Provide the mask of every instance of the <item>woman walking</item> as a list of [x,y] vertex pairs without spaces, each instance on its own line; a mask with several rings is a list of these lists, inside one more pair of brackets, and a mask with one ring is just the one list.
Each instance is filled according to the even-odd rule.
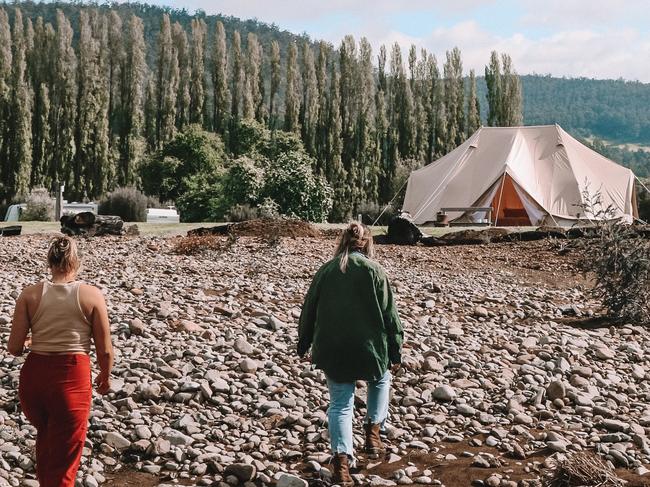
[[368,228],[354,221],[342,234],[334,258],[322,266],[314,277],[303,306],[299,324],[298,355],[303,357],[311,347],[312,362],[325,373],[330,396],[328,415],[329,429],[334,468],[334,482],[343,487],[351,487],[354,483],[349,472],[350,462],[354,461],[353,440],[353,421],[355,380],[366,380],[368,385],[367,414],[364,424],[365,434],[365,452],[375,459],[385,450],[379,435],[388,415],[389,395],[391,379],[390,367],[398,367],[401,362],[402,329],[387,276],[379,264],[373,261],[374,253],[372,236]]
[[100,372],[95,381],[99,394],[107,394],[110,388],[110,374],[113,362],[113,354],[106,303],[100,289],[76,281],[80,263],[76,243],[68,237],[54,239],[49,249],[48,263],[52,279],[25,288],[17,300],[7,351],[18,356],[31,349],[20,372],[19,397],[24,414],[37,430],[36,447],[36,472],[41,487],[73,487],[85,440],[92,393],[89,353],[94,340]]

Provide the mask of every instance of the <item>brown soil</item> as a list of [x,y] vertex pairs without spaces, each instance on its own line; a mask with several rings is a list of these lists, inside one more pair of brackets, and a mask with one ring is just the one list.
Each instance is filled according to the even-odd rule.
[[230,233],[239,236],[246,236],[270,238],[283,237],[289,237],[293,238],[302,237],[310,237],[314,238],[321,237],[320,231],[311,224],[299,220],[289,219],[257,219],[233,224],[230,229]]
[[160,479],[154,475],[128,470],[123,470],[117,473],[110,473],[106,474],[107,482],[101,485],[113,487],[154,487],[160,484],[161,479]]
[[[414,476],[422,475],[423,470],[429,470],[433,472],[432,478],[439,480],[447,487],[468,487],[476,480],[485,480],[494,473],[500,474],[503,478],[514,481],[540,479],[540,466],[552,452],[546,450],[540,451],[522,460],[510,458],[495,448],[485,446],[477,447],[470,446],[467,440],[459,443],[440,443],[435,446],[440,450],[435,454],[414,452],[391,464],[372,465],[371,469],[363,468],[359,472],[369,475],[378,475],[384,478],[392,478],[395,471],[413,465],[417,467],[420,472]],[[501,468],[481,468],[472,466],[474,458],[462,456],[465,451],[476,455],[482,452],[491,454],[498,458],[504,464]],[[650,487],[650,478],[637,475],[632,471],[625,469],[617,469],[616,474],[622,479],[628,482],[627,487]],[[448,455],[453,455],[457,459],[447,460],[443,458]]]

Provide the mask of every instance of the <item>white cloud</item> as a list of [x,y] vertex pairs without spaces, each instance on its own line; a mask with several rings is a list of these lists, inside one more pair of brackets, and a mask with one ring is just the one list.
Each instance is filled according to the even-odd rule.
[[[299,33],[304,31],[318,39],[322,38],[338,45],[345,34],[352,33],[357,37],[366,36],[377,50],[381,44],[398,42],[406,49],[411,44],[427,48],[443,60],[445,51],[457,45],[462,51],[465,68],[482,72],[492,50],[510,53],[518,72],[603,78],[622,78],[650,82],[650,14],[648,0],[486,0],[275,0],[168,0],[175,5],[193,9],[200,8],[209,13],[218,13],[276,23]],[[420,26],[423,18],[434,18],[429,34],[414,36],[404,24],[404,15],[413,15],[414,23]],[[477,9],[488,5],[497,17],[488,31],[483,25]],[[468,18],[451,26],[441,27],[440,18],[448,14],[446,21],[455,18]],[[402,21],[400,28],[393,18],[399,15]],[[500,11],[505,25],[498,25]]]
[[465,21],[447,28],[436,28],[428,35],[416,38],[397,31],[376,32],[369,38],[376,49],[382,44],[391,44],[397,41],[405,50],[412,44],[426,48],[437,55],[439,62],[444,60],[445,51],[457,46],[461,49],[465,70],[475,69],[478,73],[482,73],[492,51],[505,52],[511,55],[516,70],[522,74],[538,73],[558,76],[600,78],[620,78],[650,82],[650,39],[635,29],[597,31],[586,29],[561,31],[535,40],[520,32],[504,38],[482,29],[476,21]]
[[650,8],[647,0],[546,0],[542,3],[538,0],[519,0],[521,6],[526,12],[521,20],[524,25],[533,26],[543,25],[558,28],[577,28],[588,27],[592,28],[610,25],[614,22],[624,22],[636,19],[645,19],[646,22],[650,21]]

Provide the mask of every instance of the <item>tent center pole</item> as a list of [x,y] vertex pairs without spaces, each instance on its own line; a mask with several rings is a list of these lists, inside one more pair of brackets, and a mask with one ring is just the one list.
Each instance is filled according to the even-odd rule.
[[494,226],[496,227],[498,222],[499,215],[502,197],[503,192],[505,184],[505,181],[507,173],[505,171],[502,179],[501,186],[499,193],[499,198],[496,211],[495,218]]

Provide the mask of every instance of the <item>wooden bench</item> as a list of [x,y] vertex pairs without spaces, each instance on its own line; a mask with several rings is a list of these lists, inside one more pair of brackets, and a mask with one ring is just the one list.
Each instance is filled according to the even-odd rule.
[[493,208],[491,207],[445,207],[440,210],[444,215],[448,212],[460,212],[464,213],[485,212],[487,213],[487,222],[475,223],[470,223],[466,222],[462,223],[455,223],[451,222],[450,225],[475,226],[480,226],[491,225],[492,216]]
[[478,212],[487,212],[487,217],[488,223],[482,223],[482,225],[487,225],[491,224],[493,208],[491,207],[446,207],[439,210],[443,213],[454,212],[460,212],[464,213],[471,212],[471,213]]

